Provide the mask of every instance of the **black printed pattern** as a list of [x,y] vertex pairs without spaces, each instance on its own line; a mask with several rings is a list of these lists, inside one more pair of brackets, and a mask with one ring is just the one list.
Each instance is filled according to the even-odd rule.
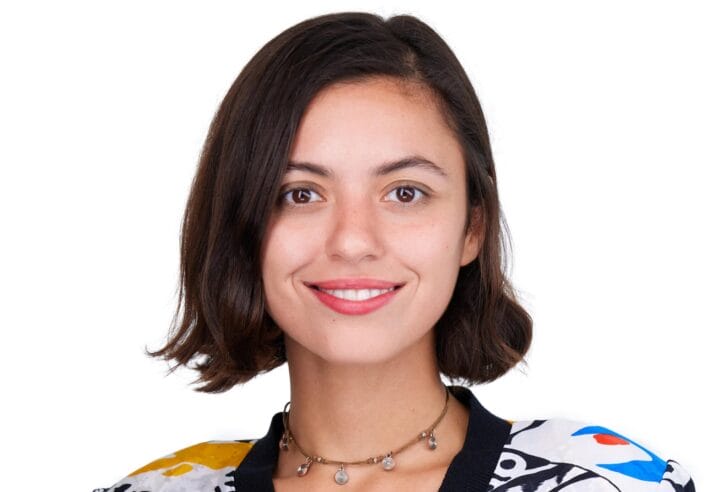
[[569,463],[557,463],[510,448],[506,448],[503,452],[494,476],[488,490],[498,492],[523,491],[573,490],[573,486],[583,485],[586,489],[601,492],[621,490],[608,479],[591,470]]
[[[590,426],[563,420],[536,420],[516,423],[511,430],[510,436],[502,451],[493,476],[487,488],[488,492],[535,492],[587,490],[602,492],[652,491],[665,492],[695,492],[693,481],[676,461],[667,461],[664,469],[658,467],[664,462],[638,444],[602,427]],[[632,476],[647,466],[649,475],[663,472],[663,477],[655,481],[650,477]],[[601,464],[588,455],[595,446],[605,452],[591,454],[597,457],[604,456]]]

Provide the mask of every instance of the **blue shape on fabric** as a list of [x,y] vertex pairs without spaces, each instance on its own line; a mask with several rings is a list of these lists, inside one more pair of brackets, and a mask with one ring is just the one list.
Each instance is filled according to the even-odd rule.
[[572,436],[595,434],[605,434],[617,437],[626,441],[644,452],[651,458],[650,461],[635,460],[623,463],[613,464],[598,464],[597,466],[640,480],[655,482],[660,482],[666,469],[667,465],[665,461],[644,447],[630,439],[607,428],[599,426],[587,426],[573,433]]

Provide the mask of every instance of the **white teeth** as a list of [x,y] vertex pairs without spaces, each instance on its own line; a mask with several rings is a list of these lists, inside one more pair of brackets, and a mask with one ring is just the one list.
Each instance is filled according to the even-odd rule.
[[362,289],[354,290],[356,289],[337,290],[319,289],[335,297],[353,301],[362,301],[381,295],[390,291],[394,290],[394,287],[387,289]]

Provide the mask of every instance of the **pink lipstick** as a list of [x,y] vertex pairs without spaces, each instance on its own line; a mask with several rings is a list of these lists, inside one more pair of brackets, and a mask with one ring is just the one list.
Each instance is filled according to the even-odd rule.
[[353,315],[367,314],[380,308],[392,300],[403,284],[375,279],[353,278],[349,279],[341,279],[313,282],[306,282],[306,284],[320,301],[332,310],[342,314]]

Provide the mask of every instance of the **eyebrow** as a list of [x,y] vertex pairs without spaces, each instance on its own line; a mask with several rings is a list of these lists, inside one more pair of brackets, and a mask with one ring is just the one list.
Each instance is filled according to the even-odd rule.
[[[383,163],[376,167],[370,173],[372,177],[379,177],[387,175],[403,169],[416,168],[422,169],[443,177],[448,178],[448,174],[441,167],[430,161],[420,156],[407,156],[407,157],[393,161]],[[334,172],[330,168],[309,162],[299,162],[289,161],[286,168],[286,173],[293,171],[302,171],[307,172],[328,178],[332,178]]]

